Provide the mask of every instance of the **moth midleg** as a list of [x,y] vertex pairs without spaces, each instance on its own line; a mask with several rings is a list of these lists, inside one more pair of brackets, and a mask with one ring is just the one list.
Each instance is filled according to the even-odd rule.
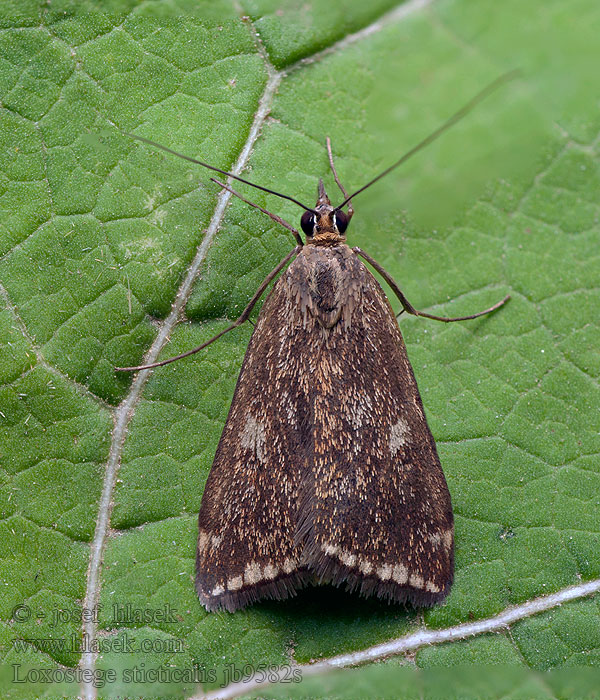
[[116,367],[114,371],[135,371],[149,369],[162,366],[197,353],[230,331],[238,327],[248,320],[250,314],[253,308],[271,282],[290,260],[294,258],[300,250],[300,246],[296,246],[293,250],[288,253],[268,275],[263,281],[240,316],[229,326],[202,344],[190,350],[165,360],[145,365],[130,367]]
[[443,322],[453,322],[474,319],[490,313],[501,307],[510,299],[510,295],[507,295],[501,300],[492,306],[474,314],[458,317],[443,317],[416,310],[407,299],[395,281],[383,267],[361,249],[354,246],[353,251],[365,260],[377,270],[389,285],[402,304],[403,310],[412,315],[431,319]]
[[[326,138],[327,149],[330,167],[334,176],[335,181],[342,193],[345,199],[347,199],[348,195],[339,178],[334,163],[331,145],[331,141],[329,137]],[[347,217],[349,223],[354,213],[353,205],[350,199],[347,203],[348,205]]]

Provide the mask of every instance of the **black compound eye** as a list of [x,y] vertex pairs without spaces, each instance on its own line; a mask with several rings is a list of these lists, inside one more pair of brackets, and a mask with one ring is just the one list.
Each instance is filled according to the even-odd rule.
[[301,227],[304,233],[308,236],[313,236],[314,231],[314,226],[316,222],[315,215],[310,211],[305,211],[301,218]]
[[347,214],[340,210],[336,210],[334,214],[334,222],[337,229],[340,234],[342,234],[346,231],[348,224],[348,218]]

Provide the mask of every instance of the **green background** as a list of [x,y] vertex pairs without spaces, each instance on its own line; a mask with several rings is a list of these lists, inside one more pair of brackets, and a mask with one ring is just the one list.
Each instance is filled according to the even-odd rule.
[[[592,0],[568,2],[386,2],[180,2],[30,3],[0,1],[0,379],[0,659],[9,697],[77,695],[78,686],[10,685],[12,667],[74,669],[82,659],[76,644],[62,648],[56,640],[82,639],[81,609],[115,418],[130,397],[131,377],[114,373],[113,366],[140,363],[165,319],[213,215],[219,191],[207,171],[126,138],[121,131],[134,132],[228,170],[242,151],[267,86],[278,85],[244,175],[312,205],[320,175],[333,194],[324,141],[330,135],[340,176],[348,189],[356,189],[425,136],[499,74],[518,67],[522,76],[493,95],[441,140],[358,198],[348,238],[384,265],[417,308],[448,315],[470,314],[511,293],[511,303],[493,317],[451,326],[402,317],[401,325],[452,495],[456,519],[456,582],[446,604],[424,612],[361,599],[330,588],[308,590],[290,602],[260,604],[234,614],[204,612],[193,590],[196,514],[252,327],[238,329],[197,356],[156,371],[134,405],[123,445],[100,578],[99,669],[115,669],[121,680],[99,690],[99,696],[185,697],[195,686],[124,683],[121,671],[132,667],[212,670],[206,687],[217,687],[233,669],[304,662],[367,647],[425,626],[438,629],[489,616],[540,595],[600,576],[599,296],[599,105],[600,11]],[[290,234],[263,215],[234,200],[209,248],[185,311],[162,355],[168,358],[209,338],[239,314],[261,281],[294,244]],[[518,667],[518,673],[600,664],[600,610],[594,597],[521,622],[499,634],[422,649],[402,660],[420,669],[490,663]],[[412,693],[396,661],[341,676],[339,689],[312,680],[306,694],[343,696],[359,673],[367,688],[397,683],[397,698]],[[112,605],[177,611],[173,620],[118,623]],[[302,211],[289,202],[245,188],[243,193],[295,224]],[[539,678],[515,673],[515,687]],[[29,620],[18,619],[21,604],[31,612]]]

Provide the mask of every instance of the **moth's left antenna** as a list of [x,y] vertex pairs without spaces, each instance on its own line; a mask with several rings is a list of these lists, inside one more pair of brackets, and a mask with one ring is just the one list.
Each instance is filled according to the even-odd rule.
[[296,204],[306,211],[309,211],[315,214],[318,213],[313,209],[306,206],[296,199],[292,197],[253,183],[245,179],[230,172],[221,169],[204,162],[171,149],[159,143],[138,135],[126,132],[122,132],[127,136],[162,150],[168,153],[193,163],[222,174],[267,193],[275,195],[283,199],[286,199]]

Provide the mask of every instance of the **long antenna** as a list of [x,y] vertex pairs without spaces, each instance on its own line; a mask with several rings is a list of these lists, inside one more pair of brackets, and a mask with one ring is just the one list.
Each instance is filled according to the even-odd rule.
[[483,89],[459,110],[428,136],[419,143],[404,154],[401,158],[378,175],[366,184],[354,192],[349,196],[339,205],[334,209],[339,210],[345,205],[354,197],[365,190],[379,180],[437,139],[446,131],[472,111],[477,105],[497,89],[503,84],[515,78],[520,72],[517,68],[500,76]]
[[171,149],[161,144],[141,136],[126,132],[122,132],[127,136],[162,150],[166,152],[188,161],[194,163],[232,178],[236,180],[268,193],[293,202],[305,210],[317,214],[315,210],[306,206],[296,199],[292,197],[253,183],[230,172],[221,169]]

